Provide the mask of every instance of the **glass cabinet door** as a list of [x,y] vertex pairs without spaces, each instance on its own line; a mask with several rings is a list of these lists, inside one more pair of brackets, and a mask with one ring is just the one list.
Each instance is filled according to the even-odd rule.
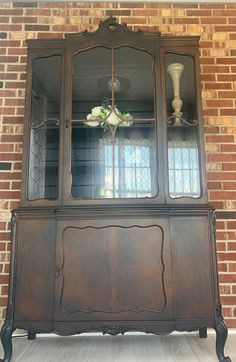
[[72,177],[71,194],[73,198],[149,198],[157,196],[157,165],[155,113],[155,87],[152,56],[146,52],[126,46],[114,49],[102,47],[93,48],[76,54],[73,59],[72,104],[72,132],[71,171]]
[[198,133],[198,117],[196,108],[195,77],[193,57],[190,55],[183,55],[171,53],[165,54],[166,74],[167,113],[168,160],[168,184],[169,196],[174,199],[184,197],[197,198],[201,197],[200,176]]
[[42,58],[37,58],[33,61],[32,68],[31,108],[30,127],[29,157],[28,178],[28,200],[45,199],[58,199],[58,193],[59,156],[59,139],[60,101],[61,55],[54,55]]

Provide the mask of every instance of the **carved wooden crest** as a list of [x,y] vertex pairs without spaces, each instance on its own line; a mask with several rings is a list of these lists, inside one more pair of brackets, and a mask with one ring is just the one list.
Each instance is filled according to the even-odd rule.
[[[106,33],[112,35],[120,33],[126,33],[126,34],[139,36],[143,34],[144,32],[140,29],[139,28],[136,32],[128,27],[126,23],[121,24],[117,22],[116,18],[110,15],[107,19],[103,20],[100,21],[99,25],[97,30],[93,32],[88,32],[90,31],[86,30],[80,33],[69,33],[65,34],[65,37],[68,38],[84,35],[82,36],[89,36],[94,35],[100,33]],[[160,31],[154,34],[156,35],[160,35]]]

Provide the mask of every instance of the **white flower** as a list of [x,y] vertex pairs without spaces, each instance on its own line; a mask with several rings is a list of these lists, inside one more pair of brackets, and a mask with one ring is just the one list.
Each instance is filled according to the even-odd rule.
[[104,128],[107,123],[115,127],[116,126],[130,126],[133,122],[133,118],[130,113],[121,113],[116,107],[112,108],[113,107],[109,105],[107,106],[97,106],[93,108],[92,107],[91,113],[87,115],[87,121],[84,121],[84,124],[91,127],[96,127],[100,126]]
[[[87,121],[84,122],[84,124],[91,127],[95,127],[99,126],[99,122],[97,121],[95,116],[92,114],[88,114],[87,117]],[[100,107],[95,107],[98,108]]]
[[99,117],[101,112],[101,108],[103,107],[97,106],[95,107],[91,110],[91,114],[96,117]]
[[108,123],[114,126],[116,126],[121,120],[115,113],[113,110],[109,116],[108,115],[107,121]]

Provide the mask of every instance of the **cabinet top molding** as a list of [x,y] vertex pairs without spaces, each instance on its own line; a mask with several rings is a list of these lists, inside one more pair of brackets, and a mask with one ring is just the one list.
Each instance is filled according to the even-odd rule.
[[[68,38],[80,36],[90,36],[99,33],[103,32],[112,35],[120,33],[126,33],[134,35],[138,35],[138,36],[143,34],[143,32],[140,28],[136,31],[134,31],[128,27],[126,23],[121,24],[117,22],[116,18],[110,15],[109,17],[104,20],[100,20],[100,22],[97,30],[93,32],[89,32],[87,29],[82,32],[78,33],[66,33],[64,37]],[[157,32],[155,33],[151,33],[159,36],[161,32]]]

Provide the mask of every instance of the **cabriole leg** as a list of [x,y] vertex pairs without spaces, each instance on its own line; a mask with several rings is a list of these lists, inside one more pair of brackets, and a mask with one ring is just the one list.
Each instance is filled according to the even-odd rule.
[[216,319],[215,323],[216,337],[216,350],[217,356],[220,362],[229,362],[232,360],[228,357],[225,357],[224,353],[224,349],[225,343],[227,339],[228,332],[227,327],[224,321],[221,311],[221,305],[218,305],[216,308]]
[[8,320],[6,320],[2,328],[1,333],[1,339],[4,351],[4,358],[2,359],[0,359],[0,362],[8,362],[11,360],[12,354],[12,335],[13,331],[12,322]]

